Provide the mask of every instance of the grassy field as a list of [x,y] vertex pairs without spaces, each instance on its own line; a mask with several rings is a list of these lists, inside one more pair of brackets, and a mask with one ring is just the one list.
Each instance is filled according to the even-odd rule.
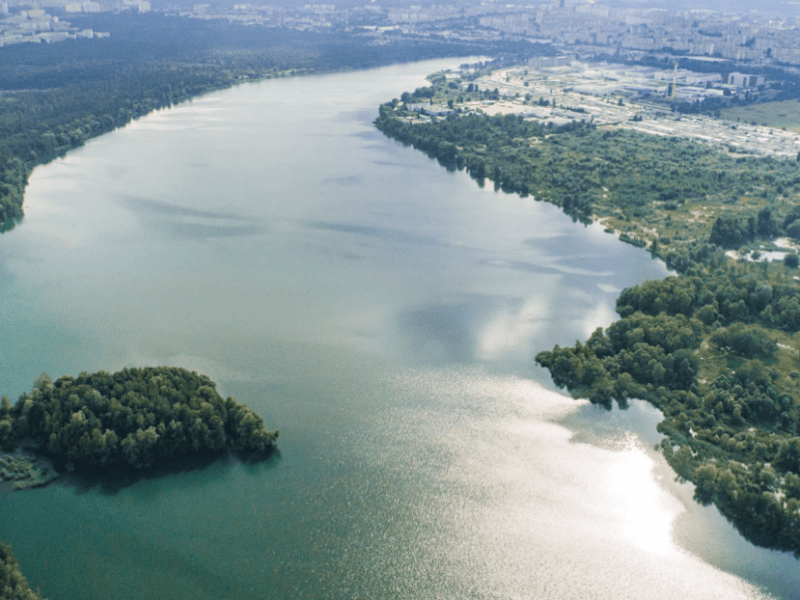
[[726,109],[722,111],[722,117],[729,120],[734,120],[777,128],[784,128],[790,131],[800,132],[800,101],[788,100],[787,101],[773,102]]

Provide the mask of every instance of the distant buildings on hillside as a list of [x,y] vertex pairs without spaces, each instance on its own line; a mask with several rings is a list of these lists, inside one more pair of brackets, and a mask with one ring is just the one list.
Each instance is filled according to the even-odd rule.
[[9,10],[3,4],[3,14],[8,15],[0,21],[0,46],[22,43],[50,43],[79,38],[93,38],[108,37],[108,33],[95,32],[90,29],[80,29],[72,27],[68,22],[48,13],[43,9],[23,10],[9,14]]
[[[289,8],[250,3],[221,6],[205,3],[165,9],[166,13],[204,19],[220,19],[252,25],[314,31],[341,31],[369,36],[376,43],[390,43],[399,36],[452,40],[485,41],[516,39],[547,43],[615,56],[622,51],[729,59],[760,65],[780,64],[800,66],[800,20],[712,12],[705,10],[671,11],[665,9],[617,7],[588,0],[552,0],[538,4],[481,2],[466,6],[462,4],[409,5],[405,7],[383,6],[380,0],[366,1],[362,7],[337,8],[334,4],[307,4]],[[151,6],[148,0],[1,0],[0,5],[0,45],[22,41],[50,42],[76,36],[60,16],[108,11],[150,12]]]

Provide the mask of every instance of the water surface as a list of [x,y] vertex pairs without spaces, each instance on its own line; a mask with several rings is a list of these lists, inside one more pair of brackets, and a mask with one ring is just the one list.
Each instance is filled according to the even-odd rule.
[[629,411],[606,413],[555,392],[546,373],[532,364],[536,351],[582,339],[614,319],[614,300],[623,287],[666,274],[663,265],[593,226],[577,225],[552,206],[480,188],[463,173],[449,173],[423,155],[385,138],[370,125],[380,103],[423,84],[422,77],[450,61],[398,66],[358,73],[266,81],[208,95],[147,117],[34,171],[26,195],[26,220],[0,239],[3,391],[16,398],[42,370],[53,376],[160,363],[202,371],[281,431],[278,457],[254,466],[227,461],[125,485],[56,486],[1,498],[0,538],[12,545],[31,583],[52,599],[154,598],[373,598],[748,599],[791,596],[799,586],[794,559],[749,548],[713,510],[697,507],[654,452],[656,412],[636,402]]

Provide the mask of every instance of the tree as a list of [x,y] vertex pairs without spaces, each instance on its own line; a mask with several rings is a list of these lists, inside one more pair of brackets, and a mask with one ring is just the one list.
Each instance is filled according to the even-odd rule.
[[0,542],[0,596],[4,600],[41,600],[41,596],[38,591],[35,592],[30,589],[20,569],[17,561],[10,548]]
[[711,341],[719,347],[730,349],[734,354],[746,358],[765,358],[773,356],[777,350],[777,345],[764,328],[758,325],[749,325],[737,322],[726,328],[722,328],[712,335]]

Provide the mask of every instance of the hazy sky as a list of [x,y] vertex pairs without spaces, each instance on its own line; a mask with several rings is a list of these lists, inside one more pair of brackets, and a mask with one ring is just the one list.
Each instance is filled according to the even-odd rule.
[[[755,3],[750,0],[597,0],[598,3],[627,6],[658,7],[678,9],[686,9],[697,8],[728,12],[746,13],[755,11],[791,15],[800,15],[800,0],[761,0]],[[261,4],[291,8],[299,7],[305,4],[332,4],[340,8],[368,5],[371,0],[249,0],[254,4]],[[380,6],[391,6],[445,4],[464,5],[481,3],[486,0],[374,0]],[[241,0],[204,0],[212,5],[229,6],[242,2]],[[163,5],[176,4],[175,0],[152,0],[152,4],[157,7]],[[527,0],[529,5],[552,4],[554,0]],[[510,0],[502,2],[498,0],[497,4],[525,4],[526,0]],[[190,5],[198,2],[197,0],[180,0],[176,3]]]
[[796,15],[800,14],[800,2],[783,0],[765,0],[755,3],[749,0],[622,0],[617,0],[614,4],[630,6],[659,6],[667,8],[682,9],[698,8],[724,12],[748,13],[755,11],[781,14]]

